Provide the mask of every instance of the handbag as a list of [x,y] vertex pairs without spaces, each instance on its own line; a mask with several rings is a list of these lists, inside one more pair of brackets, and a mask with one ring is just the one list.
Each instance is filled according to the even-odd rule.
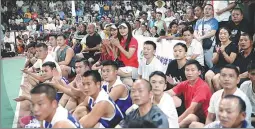
[[[202,40],[202,46],[204,50],[207,50],[211,48],[213,43],[213,39],[212,41],[211,38],[206,38]],[[204,20],[203,18],[202,27],[202,35],[206,34],[204,32]]]

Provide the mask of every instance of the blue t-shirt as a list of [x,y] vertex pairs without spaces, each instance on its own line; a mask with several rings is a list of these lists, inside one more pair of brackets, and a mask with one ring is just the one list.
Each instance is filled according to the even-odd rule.
[[195,29],[196,30],[197,30],[199,35],[201,36],[203,35],[202,32],[202,25],[204,22],[204,34],[206,34],[210,32],[212,30],[216,30],[217,32],[218,28],[218,21],[214,18],[212,18],[210,19],[206,21],[207,20],[200,19],[196,22]]

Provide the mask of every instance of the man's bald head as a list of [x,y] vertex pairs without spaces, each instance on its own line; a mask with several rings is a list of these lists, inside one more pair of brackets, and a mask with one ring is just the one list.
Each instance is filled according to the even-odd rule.
[[148,90],[149,91],[153,90],[152,89],[152,87],[150,83],[150,82],[144,79],[140,79],[136,80],[133,84],[133,86],[136,85],[144,85]]
[[92,23],[91,22],[88,26],[87,30],[88,34],[94,34],[95,30],[95,25]]

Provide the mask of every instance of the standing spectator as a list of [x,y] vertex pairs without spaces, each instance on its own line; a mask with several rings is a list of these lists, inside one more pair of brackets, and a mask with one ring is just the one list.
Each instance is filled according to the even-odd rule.
[[186,9],[187,20],[187,24],[190,26],[192,26],[192,28],[196,28],[195,27],[197,20],[196,18],[195,20],[195,16],[193,8],[188,8],[190,9]]
[[165,22],[165,21],[162,20],[162,13],[161,12],[157,12],[156,15],[156,23],[155,21],[154,25],[157,26],[158,30],[157,32],[161,37],[160,32],[163,30],[167,31],[165,30],[167,30],[167,26]]
[[161,12],[161,18],[164,19],[165,17],[165,12],[167,11],[165,7],[163,6],[165,6],[165,2],[161,0],[157,0],[155,3],[156,7],[157,5],[156,12]]
[[201,6],[197,5],[194,10],[194,14],[195,14],[197,20],[204,18],[203,17],[203,8]]
[[218,29],[218,22],[213,16],[213,6],[209,4],[207,4],[204,9],[204,17],[196,22],[195,30],[194,33],[194,37],[200,42],[204,45],[205,44],[203,41],[205,39],[209,39],[213,42],[212,45],[205,49],[204,47],[204,49],[205,63],[208,68],[212,68],[213,66],[212,60],[213,54],[213,49],[215,45],[215,36],[216,32]]
[[243,12],[240,8],[236,8],[232,10],[231,19],[226,25],[230,30],[231,32],[231,41],[236,44],[237,47],[238,45],[238,44],[240,37],[241,34],[244,33],[244,32],[249,34],[252,35],[252,31],[251,24],[250,25],[246,19],[244,19]]

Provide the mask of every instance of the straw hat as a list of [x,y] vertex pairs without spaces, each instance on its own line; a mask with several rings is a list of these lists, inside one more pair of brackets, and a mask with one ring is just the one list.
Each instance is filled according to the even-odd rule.
[[155,3],[156,6],[158,6],[158,2],[162,2],[162,7],[165,6],[165,2],[162,0],[157,0]]

